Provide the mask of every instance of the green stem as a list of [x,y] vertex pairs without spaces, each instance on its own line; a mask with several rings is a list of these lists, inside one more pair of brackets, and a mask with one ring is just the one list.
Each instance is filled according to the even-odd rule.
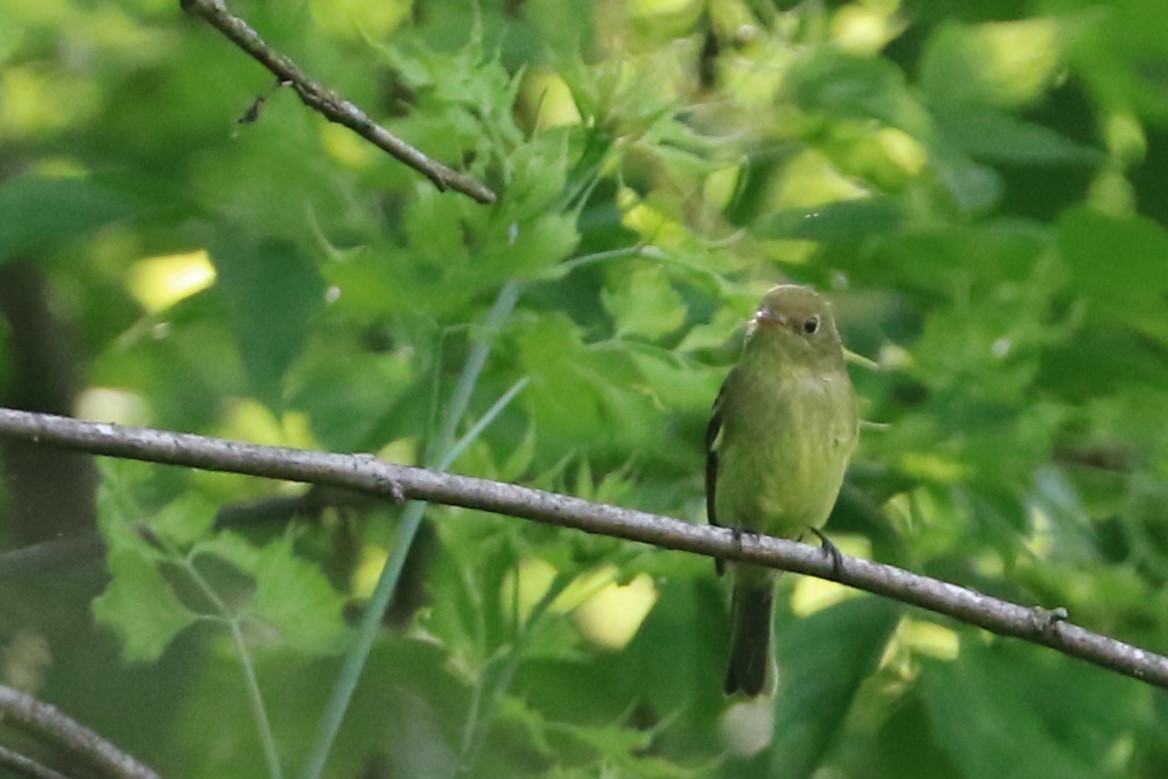
[[520,292],[520,285],[511,281],[501,289],[495,302],[484,323],[482,338],[472,349],[447,407],[442,428],[436,440],[437,445],[427,460],[431,467],[441,460],[453,441],[456,430],[464,415],[493,344],[493,337],[514,308]]
[[227,626],[239,656],[247,687],[249,701],[256,721],[261,743],[271,779],[282,779],[283,774],[270,721],[258,682],[258,678],[237,618],[233,615],[211,585],[198,570],[192,559],[183,559],[183,566],[195,584],[210,602]]
[[412,501],[406,506],[391,553],[384,567],[368,604],[361,617],[355,644],[346,656],[322,720],[318,736],[302,775],[306,779],[319,779],[373,645],[379,634],[384,614],[391,600],[407,555],[428,504],[420,501]]
[[[241,630],[239,620],[198,569],[192,556],[184,556],[162,539],[154,539],[181,569],[186,571],[195,585],[207,599],[218,616],[216,620],[226,624],[237,650],[247,687],[249,702],[253,712],[270,779],[282,779],[283,774],[273,732],[253,663]],[[142,511],[119,479],[107,472],[106,477],[111,486],[112,493],[124,516],[142,515]]]
[[256,719],[265,758],[268,766],[269,776],[273,779],[282,779],[283,775],[270,721],[258,682],[258,678],[237,619],[231,618],[228,624],[232,638],[236,645],[247,685],[249,701]]
[[[491,662],[483,670],[473,695],[467,722],[464,729],[459,762],[455,772],[456,776],[469,771],[474,758],[485,739],[488,729],[486,722],[484,699],[490,704],[497,703],[510,687],[522,659],[527,640],[540,619],[573,580],[571,575],[557,574],[522,625],[517,625],[516,634],[508,651],[500,658],[502,666],[488,695],[484,696],[483,691],[487,686]],[[516,592],[519,587],[518,579],[515,584]]]
[[[343,661],[340,673],[323,716],[318,734],[302,774],[302,779],[319,779],[375,641],[380,632],[384,614],[390,603],[406,559],[428,504],[420,501],[411,501],[405,509],[395,542],[359,624],[355,644]],[[519,298],[520,286],[512,281],[501,289],[483,324],[484,334],[471,350],[445,411],[441,430],[427,459],[427,465],[446,467],[457,429],[466,411],[492,346],[494,336],[510,314]]]
[[447,469],[483,431],[494,419],[529,382],[529,377],[524,377],[518,381],[502,396],[492,406],[476,424],[455,444],[451,447],[441,459],[437,469],[443,471]]

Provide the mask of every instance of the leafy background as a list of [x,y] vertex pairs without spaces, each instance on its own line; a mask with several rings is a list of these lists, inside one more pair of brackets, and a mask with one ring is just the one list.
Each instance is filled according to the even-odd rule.
[[[707,411],[754,304],[773,282],[813,283],[834,300],[870,422],[828,533],[844,549],[1021,602],[1067,607],[1075,622],[1155,650],[1168,649],[1168,391],[1168,20],[1158,0],[1033,0],[1029,2],[566,0],[240,1],[231,7],[310,72],[431,155],[486,180],[502,197],[490,208],[446,192],[306,108],[222,37],[168,0],[7,0],[0,14],[0,378],[3,404],[276,444],[373,453],[405,463],[439,463],[464,441],[450,468],[703,522],[700,443]],[[1148,687],[1058,655],[806,578],[784,577],[778,629],[782,690],[773,708],[723,700],[719,688],[727,636],[726,595],[708,560],[456,509],[432,506],[329,761],[326,776],[572,776],[1155,777],[1168,771],[1164,700]],[[171,776],[268,775],[264,744],[289,773],[303,766],[359,612],[394,541],[401,509],[311,492],[299,518],[282,509],[303,487],[132,463],[88,460],[6,442],[0,543],[9,550],[101,529],[107,555],[76,554],[30,572],[0,556],[0,679],[56,704]],[[236,123],[260,95],[259,121]]]

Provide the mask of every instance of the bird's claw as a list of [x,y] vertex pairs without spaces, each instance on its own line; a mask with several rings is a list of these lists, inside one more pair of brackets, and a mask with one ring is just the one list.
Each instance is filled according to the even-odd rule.
[[396,480],[389,480],[388,487],[390,495],[396,504],[401,505],[405,504],[407,499],[405,492],[400,482]]
[[739,553],[743,550],[742,540],[744,536],[749,537],[752,543],[756,543],[761,534],[751,529],[738,527],[733,527],[732,531],[734,535]]
[[831,559],[833,574],[838,575],[842,572],[843,566],[843,555],[836,545],[829,540],[819,529],[812,527],[811,532],[819,539],[822,552]]
[[1050,636],[1055,634],[1058,624],[1067,620],[1069,616],[1067,609],[1061,606],[1053,609],[1048,609],[1041,607],[1034,607],[1031,611],[1031,618],[1035,628],[1043,635]]

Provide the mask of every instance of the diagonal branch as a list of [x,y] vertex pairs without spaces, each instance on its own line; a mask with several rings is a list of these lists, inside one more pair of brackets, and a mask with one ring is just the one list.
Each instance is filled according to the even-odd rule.
[[1090,631],[1065,620],[1065,610],[1022,606],[903,569],[858,558],[841,556],[839,567],[818,548],[783,539],[734,533],[731,529],[686,523],[680,520],[515,485],[388,463],[367,455],[349,455],[264,446],[187,434],[82,421],[56,416],[0,408],[0,435],[99,454],[201,469],[232,472],[350,489],[396,500],[414,499],[492,512],[637,541],[666,548],[738,560],[827,579],[943,614],[1001,635],[1022,638],[1146,682],[1168,689],[1168,658]]
[[[0,684],[0,715],[6,722],[70,753],[82,756],[105,775],[122,779],[158,779],[159,775],[150,768],[124,752],[88,728],[65,715],[53,706],[12,688]],[[56,772],[39,776],[54,776]],[[19,763],[7,762],[12,767]],[[20,764],[23,769],[28,765]]]
[[14,774],[18,774],[36,779],[69,779],[66,776],[46,766],[42,765],[22,754],[4,747],[0,746],[0,765],[9,768]]
[[242,19],[230,13],[224,0],[179,0],[184,10],[205,20],[273,73],[280,83],[293,87],[303,103],[331,121],[347,127],[405,164],[429,178],[440,191],[451,189],[467,195],[484,205],[494,203],[497,198],[495,193],[482,183],[438,162],[376,123],[358,107],[326,87],[312,80],[288,57],[278,52]]

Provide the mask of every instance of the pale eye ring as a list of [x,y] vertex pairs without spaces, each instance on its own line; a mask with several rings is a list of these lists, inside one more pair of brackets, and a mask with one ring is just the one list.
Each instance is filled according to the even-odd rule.
[[812,316],[803,322],[802,327],[804,333],[810,335],[815,333],[819,330],[820,321],[818,316]]

